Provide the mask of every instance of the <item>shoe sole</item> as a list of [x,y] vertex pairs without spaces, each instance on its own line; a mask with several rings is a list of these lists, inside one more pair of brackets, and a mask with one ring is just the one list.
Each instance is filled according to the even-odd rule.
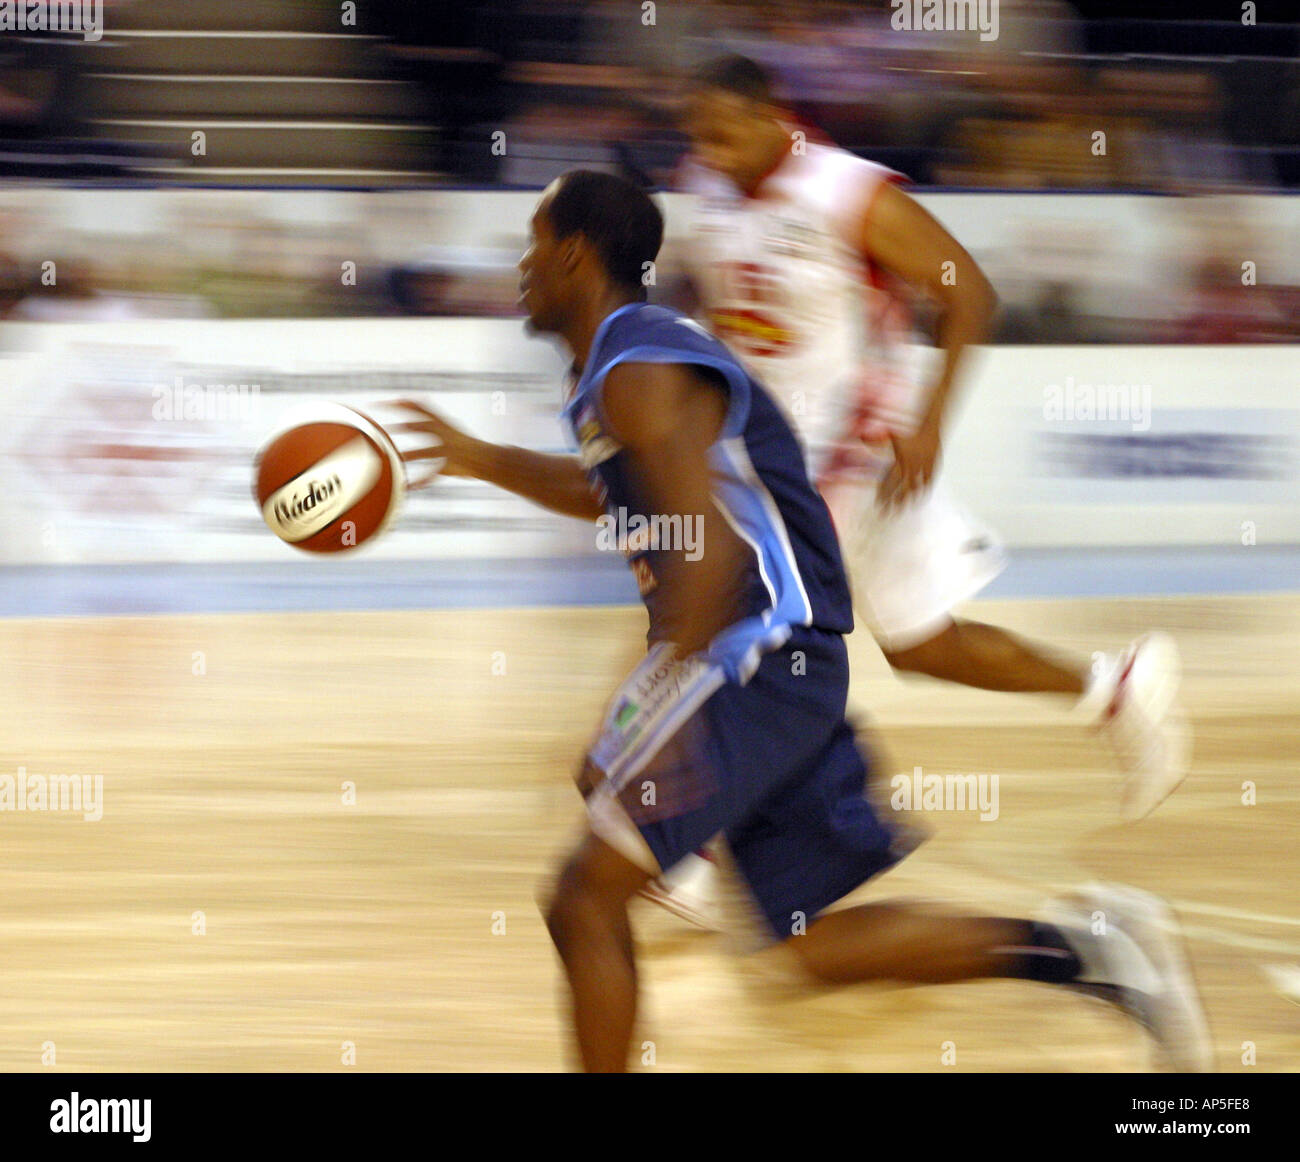
[[1131,937],[1148,957],[1162,980],[1165,993],[1184,998],[1189,1027],[1186,1038],[1192,1045],[1190,1052],[1172,1049],[1167,1041],[1153,1037],[1172,1066],[1180,1072],[1211,1072],[1214,1066],[1212,1043],[1208,1026],[1188,958],[1177,917],[1165,902],[1156,896],[1130,887],[1106,884],[1089,886],[1088,892],[1091,903],[1114,918],[1121,930]]
[[[1193,744],[1192,726],[1181,708],[1175,706],[1166,716],[1159,729],[1166,752],[1165,773],[1158,779],[1151,775],[1133,774],[1125,780],[1120,809],[1123,820],[1130,823],[1137,822],[1153,812],[1180,787],[1188,775]],[[1136,789],[1129,792],[1130,784]]]
[[1126,680],[1133,687],[1146,687],[1147,698],[1144,710],[1155,720],[1160,720],[1170,711],[1176,701],[1182,678],[1182,665],[1180,652],[1174,639],[1168,633],[1153,631],[1139,638]]
[[1192,745],[1192,729],[1177,701],[1182,678],[1181,655],[1172,636],[1160,631],[1153,631],[1139,639],[1125,680],[1132,688],[1144,687],[1143,713],[1157,726],[1165,745],[1170,751],[1165,764],[1166,774],[1158,780],[1136,774],[1130,775],[1125,785],[1137,779],[1137,789],[1130,802],[1127,797],[1121,803],[1120,813],[1125,822],[1135,822],[1149,815],[1183,783],[1189,770]]

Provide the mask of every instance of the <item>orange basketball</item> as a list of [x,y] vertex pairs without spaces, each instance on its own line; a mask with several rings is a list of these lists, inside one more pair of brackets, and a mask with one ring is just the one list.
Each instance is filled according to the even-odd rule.
[[405,495],[405,475],[400,455],[388,434],[364,414],[343,405],[323,405],[309,418],[272,437],[258,453],[255,470],[255,495],[266,523],[277,536],[295,548],[313,552],[341,552],[355,548],[379,534],[393,518]]

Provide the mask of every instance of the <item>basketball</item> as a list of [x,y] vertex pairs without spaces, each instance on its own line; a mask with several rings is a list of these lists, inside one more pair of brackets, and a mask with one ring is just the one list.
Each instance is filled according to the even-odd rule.
[[340,405],[327,405],[314,409],[313,416],[272,436],[257,455],[255,470],[255,496],[267,526],[283,541],[298,549],[321,554],[352,550],[377,536],[391,522],[405,495],[405,475],[400,455],[388,434],[362,412]]

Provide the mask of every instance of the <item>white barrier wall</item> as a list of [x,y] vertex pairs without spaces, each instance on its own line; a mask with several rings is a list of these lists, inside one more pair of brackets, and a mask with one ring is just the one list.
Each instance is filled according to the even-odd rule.
[[1300,542],[1300,359],[1294,346],[1145,347],[1001,347],[982,349],[974,358],[947,456],[948,474],[970,506],[997,526],[1012,546],[1076,546],[1229,545]]
[[[295,408],[317,398],[353,403],[385,420],[379,401],[415,395],[487,439],[559,450],[562,359],[548,342],[527,338],[518,320],[310,320],[6,325],[0,369],[0,478],[6,503],[0,560],[6,563],[285,560],[296,554],[266,531],[252,497],[252,457],[263,436]],[[1300,542],[1300,404],[1295,347],[992,347],[973,355],[947,454],[947,471],[960,497],[1016,546],[1235,545],[1248,536],[1261,543]],[[594,531],[475,482],[447,480],[413,496],[396,526],[368,551],[383,557],[532,557],[593,550]]]

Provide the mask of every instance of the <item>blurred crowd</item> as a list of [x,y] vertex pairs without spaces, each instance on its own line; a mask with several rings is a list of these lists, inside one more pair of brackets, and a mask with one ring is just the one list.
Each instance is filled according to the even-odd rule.
[[[1280,23],[1281,8],[1259,4],[1258,23],[1247,23],[1232,4],[1206,22],[1185,5],[1165,5],[1163,20],[1138,19],[1139,5],[1078,0],[984,0],[969,7],[994,19],[992,30],[947,31],[906,28],[900,0],[370,0],[344,25],[333,0],[248,0],[236,10],[216,0],[190,0],[189,15],[161,0],[106,0],[102,42],[51,32],[0,32],[0,174],[19,152],[67,146],[58,163],[71,172],[113,170],[159,154],[156,140],[113,121],[102,81],[138,54],[140,29],[230,28],[337,31],[340,53],[330,66],[341,76],[381,76],[404,85],[403,116],[429,130],[424,170],[430,180],[537,185],[576,163],[631,162],[660,184],[668,182],[685,145],[676,125],[685,75],[708,56],[735,51],[762,61],[776,75],[783,100],[841,144],[903,169],[918,183],[984,187],[1191,190],[1300,185],[1300,23]],[[276,42],[249,41],[247,71],[274,75]],[[183,66],[154,62],[143,67],[181,74]],[[1091,142],[1098,130],[1107,133],[1103,150]],[[491,148],[502,131],[509,148]]]
[[[1197,20],[1144,20],[1080,0],[998,0],[996,35],[905,29],[889,0],[658,0],[477,0],[376,0],[358,7],[356,67],[401,87],[404,117],[429,128],[422,185],[538,187],[572,166],[616,167],[670,190],[687,144],[678,127],[686,76],[705,59],[730,51],[757,58],[776,76],[781,100],[836,142],[906,173],[921,189],[1142,192],[1168,194],[1165,221],[1133,212],[1004,214],[982,238],[956,230],[992,276],[1004,304],[997,340],[1016,343],[1294,341],[1300,333],[1300,242],[1294,214],[1250,195],[1300,186],[1300,25]],[[16,179],[0,186],[0,317],[15,320],[356,315],[506,315],[515,313],[515,261],[523,241],[519,213],[468,221],[462,199],[433,190],[313,194],[334,201],[316,217],[299,213],[307,194],[142,189],[130,230],[86,200],[35,197]],[[102,43],[49,33],[0,33],[0,179],[25,157],[28,175],[126,179],[160,153],[156,143],[114,140],[95,129],[98,70],[115,59],[114,26],[139,29],[180,11],[155,0],[108,0]],[[237,14],[250,28],[331,28],[339,6],[325,0],[250,0]],[[191,29],[231,11],[213,0],[194,0],[183,21]],[[671,237],[663,271],[670,285],[674,260]],[[275,61],[253,61],[248,68],[272,74]],[[1133,253],[1133,236],[1147,239],[1145,254]],[[1260,268],[1245,276],[1243,254]]]
[[[631,154],[653,178],[666,183],[683,145],[675,126],[683,79],[700,62],[723,51],[759,59],[777,76],[782,99],[841,144],[899,167],[920,183],[988,187],[1042,188],[1219,189],[1243,183],[1300,185],[1300,25],[1128,20],[1129,11],[1086,19],[1065,0],[999,0],[994,40],[979,32],[900,29],[901,13],[886,0],[668,1],[648,6],[623,0],[493,0],[463,6],[454,22],[429,22],[421,0],[405,0],[385,9],[398,67],[424,93],[434,120],[442,127],[442,168],[463,178],[537,185],[574,160],[593,161]],[[482,148],[488,130],[504,126],[511,143],[506,155],[493,155]],[[1077,146],[1099,128],[1108,131],[1104,153]]]

